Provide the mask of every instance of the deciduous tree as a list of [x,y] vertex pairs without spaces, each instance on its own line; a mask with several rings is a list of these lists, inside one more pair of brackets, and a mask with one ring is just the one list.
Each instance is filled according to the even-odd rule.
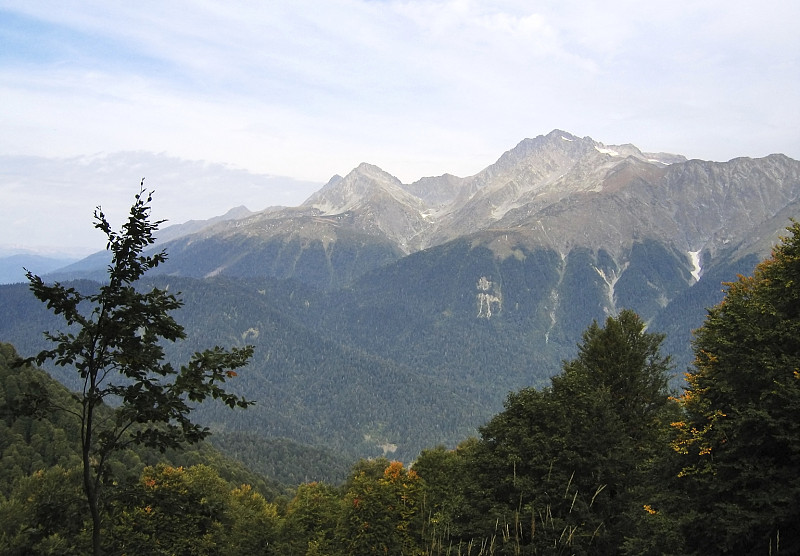
[[[44,333],[56,346],[28,360],[41,364],[49,360],[60,366],[74,367],[84,384],[77,396],[79,409],[65,408],[80,421],[83,486],[93,526],[93,554],[101,554],[101,492],[108,470],[109,456],[134,442],[162,449],[200,440],[209,434],[209,430],[190,421],[193,405],[213,397],[232,407],[247,407],[251,402],[225,391],[223,383],[237,374],[233,370],[244,366],[252,355],[252,346],[241,346],[228,350],[218,347],[194,354],[189,362],[177,369],[164,360],[163,343],[185,338],[183,327],[169,314],[183,305],[178,298],[164,289],[139,290],[136,281],[168,258],[164,250],[150,254],[144,251],[155,242],[154,233],[162,221],[150,222],[151,192],[145,192],[143,180],[140,191],[136,196],[127,220],[119,232],[113,230],[99,206],[94,213],[95,227],[105,234],[112,259],[108,269],[108,279],[96,293],[86,295],[60,283],[48,284],[30,272],[26,273],[32,292],[56,314],[62,316],[67,327],[64,331]],[[101,418],[98,408],[108,402],[116,406],[110,419]]]
[[341,509],[341,494],[337,488],[325,483],[315,482],[299,485],[293,498],[288,506],[281,532],[282,544],[280,553],[295,556],[304,556],[311,553],[315,550],[322,554],[330,553],[333,549],[335,532]]
[[691,504],[686,530],[691,546],[702,554],[800,553],[800,404],[800,223],[794,222],[788,229],[789,233],[773,251],[772,257],[757,266],[752,277],[742,277],[727,286],[724,301],[710,309],[704,325],[696,332],[694,369],[687,375],[688,386],[681,400],[687,417],[675,423],[679,436],[674,446],[683,456],[683,485]]
[[364,467],[355,470],[344,498],[342,513],[338,529],[339,542],[345,554],[382,555],[412,555],[421,553],[421,517],[420,512],[422,488],[421,480],[415,472],[406,470],[400,462],[391,462],[384,469],[381,477],[377,478]]

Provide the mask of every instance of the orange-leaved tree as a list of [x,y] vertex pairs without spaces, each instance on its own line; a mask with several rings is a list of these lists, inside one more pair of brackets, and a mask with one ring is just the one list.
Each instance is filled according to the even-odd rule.
[[681,474],[689,503],[686,533],[689,546],[704,554],[800,553],[800,355],[800,223],[794,222],[770,258],[758,265],[752,277],[742,277],[728,284],[724,300],[709,311],[706,321],[696,334],[694,368],[687,376],[688,386],[681,400],[687,417],[675,423],[678,434],[674,446],[684,459]]

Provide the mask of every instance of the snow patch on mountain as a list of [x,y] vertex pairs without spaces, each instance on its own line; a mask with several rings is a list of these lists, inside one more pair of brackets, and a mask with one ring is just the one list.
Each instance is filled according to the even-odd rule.
[[702,269],[700,259],[700,255],[701,251],[700,250],[696,251],[689,251],[688,254],[693,268],[691,272],[692,276],[694,277],[695,281],[699,281],[702,275]]
[[494,283],[485,276],[481,276],[476,286],[478,291],[477,297],[478,309],[477,317],[482,318],[491,319],[493,315],[501,310],[502,306],[502,299]]
[[605,310],[609,314],[617,314],[618,312],[616,304],[616,294],[615,287],[623,272],[627,269],[628,263],[625,263],[618,273],[615,269],[612,269],[607,272],[603,269],[597,266],[592,265],[594,269],[607,286],[606,292],[608,305]]
[[607,154],[611,156],[618,157],[622,155],[617,151],[613,149],[605,148],[595,145],[595,149],[602,154]]

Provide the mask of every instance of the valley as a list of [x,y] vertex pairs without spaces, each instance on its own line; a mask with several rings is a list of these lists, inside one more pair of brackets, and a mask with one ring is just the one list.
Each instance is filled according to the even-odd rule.
[[[336,176],[299,206],[237,212],[203,223],[165,228],[159,245],[170,257],[141,286],[155,285],[179,292],[186,305],[175,316],[186,328],[188,341],[168,347],[168,356],[178,361],[202,345],[255,345],[254,359],[231,386],[257,402],[253,409],[232,415],[212,404],[200,406],[197,418],[221,434],[246,434],[248,438],[283,439],[351,458],[385,456],[410,463],[423,449],[442,444],[451,447],[468,437],[501,409],[509,391],[544,385],[574,353],[586,326],[628,308],[638,313],[652,332],[666,332],[665,351],[673,356],[676,390],[691,360],[691,332],[702,324],[707,309],[722,300],[722,283],[752,272],[800,210],[800,163],[781,155],[714,163],[661,153],[644,153],[632,145],[609,145],[554,129],[550,134],[524,140],[474,177],[432,176],[408,185],[373,165],[361,164],[343,177]],[[0,286],[0,337],[26,355],[43,348],[41,333],[55,323],[21,285]],[[103,279],[106,264],[100,254],[46,276],[90,289]],[[47,369],[68,387],[75,387],[69,369]]]

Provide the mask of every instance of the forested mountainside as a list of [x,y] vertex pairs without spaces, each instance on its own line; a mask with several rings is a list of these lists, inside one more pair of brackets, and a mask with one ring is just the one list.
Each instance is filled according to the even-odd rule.
[[[464,178],[448,175],[405,184],[375,166],[362,164],[344,177],[337,176],[300,206],[241,215],[167,234],[168,261],[141,286],[157,285],[181,292],[186,303],[176,318],[186,326],[189,340],[169,354],[178,361],[200,345],[255,344],[255,356],[238,386],[259,402],[253,410],[235,415],[222,414],[212,406],[200,410],[201,419],[218,429],[289,438],[307,445],[322,446],[356,456],[385,454],[409,462],[424,447],[441,443],[452,446],[499,410],[508,391],[546,384],[565,358],[573,357],[583,329],[627,308],[636,311],[652,331],[668,333],[664,346],[674,356],[677,387],[692,358],[689,340],[710,307],[722,298],[722,282],[751,272],[798,210],[800,163],[782,155],[711,163],[662,153],[644,153],[632,145],[608,145],[557,130],[522,142],[477,175]],[[22,285],[0,287],[0,301],[7,315],[0,324],[0,336],[28,354],[42,347],[40,332],[52,326]],[[106,259],[51,278],[103,277]],[[70,378],[52,369],[61,381]]]
[[[80,448],[78,430],[80,424],[69,411],[79,407],[69,390],[42,371],[14,367],[18,355],[13,345],[2,343],[0,347],[0,435],[3,453],[0,459],[0,493],[5,497],[10,493],[15,483],[39,471],[59,466],[64,470],[77,466],[80,460]],[[119,479],[138,475],[144,467],[161,463],[176,465],[191,465],[204,464],[214,466],[226,480],[236,485],[247,482],[264,495],[274,498],[282,494],[284,487],[280,482],[264,480],[264,476],[254,473],[233,458],[226,457],[207,443],[200,443],[187,450],[168,450],[164,454],[154,449],[139,448],[126,450],[117,455],[112,465],[112,473]],[[47,392],[50,404],[60,409],[37,414],[31,406],[31,393]]]
[[[502,410],[479,427],[479,436],[463,440],[454,450],[439,446],[422,450],[411,467],[382,457],[357,462],[342,485],[309,481],[280,493],[207,448],[159,455],[147,450],[121,451],[104,480],[101,553],[286,554],[482,554],[488,556],[561,553],[651,555],[796,554],[800,548],[797,526],[800,491],[795,477],[800,458],[797,418],[800,407],[800,354],[797,331],[800,320],[800,223],[794,223],[773,256],[726,288],[724,302],[711,308],[694,345],[696,360],[683,394],[675,397],[669,388],[669,356],[663,352],[663,335],[651,332],[633,311],[625,310],[583,330],[576,356],[565,361],[544,388],[525,388],[509,393]],[[13,347],[0,343],[0,478],[0,551],[6,554],[88,553],[88,517],[75,462],[79,421],[67,413],[80,400],[39,370],[18,364]],[[41,411],[29,405],[31,400],[48,399]],[[229,480],[257,480],[260,489]],[[176,467],[172,458],[193,464]]]
[[76,257],[71,258],[61,257],[51,257],[27,253],[16,253],[7,255],[0,250],[0,284],[8,284],[21,282],[25,282],[25,267],[36,273],[42,275],[57,270],[66,266],[75,261]]

